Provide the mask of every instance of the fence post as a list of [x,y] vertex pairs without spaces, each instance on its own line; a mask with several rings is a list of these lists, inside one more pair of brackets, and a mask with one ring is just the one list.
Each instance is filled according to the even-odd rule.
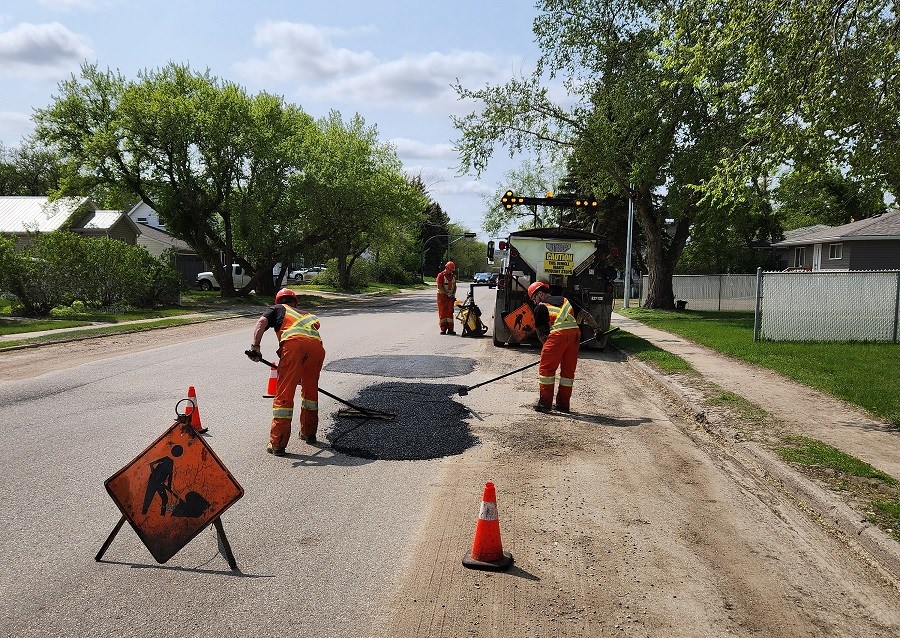
[[898,323],[900,323],[900,269],[897,272],[897,278],[895,296],[894,324],[893,333],[893,342],[898,344]]
[[761,267],[757,268],[756,291],[756,304],[754,318],[754,342],[759,341],[760,335],[760,324],[761,306],[762,292],[763,272]]
[[718,289],[718,311],[721,311],[722,292],[723,284],[723,275],[720,274],[718,284],[719,284]]

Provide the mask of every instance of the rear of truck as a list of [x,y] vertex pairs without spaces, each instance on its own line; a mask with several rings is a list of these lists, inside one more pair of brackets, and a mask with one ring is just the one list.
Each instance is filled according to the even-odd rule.
[[[536,280],[550,284],[551,294],[562,295],[591,314],[602,332],[609,329],[613,303],[614,281],[618,272],[607,264],[607,243],[601,236],[580,230],[561,228],[544,228],[513,232],[508,239],[497,291],[493,322],[493,341],[496,346],[510,345],[516,342],[502,319],[527,301],[527,287]],[[603,350],[609,337],[603,336],[583,346]],[[590,327],[582,323],[582,341],[591,338],[595,331]],[[537,338],[532,336],[526,342],[537,342]]]

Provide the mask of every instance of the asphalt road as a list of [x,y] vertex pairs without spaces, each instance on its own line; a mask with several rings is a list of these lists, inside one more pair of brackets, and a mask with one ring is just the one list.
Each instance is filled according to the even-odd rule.
[[[369,636],[415,538],[443,452],[435,447],[423,460],[403,461],[403,455],[414,448],[406,436],[451,412],[456,437],[466,435],[450,394],[466,377],[427,377],[431,355],[450,356],[463,367],[450,373],[471,371],[469,360],[484,341],[439,336],[432,294],[418,294],[377,303],[378,308],[320,312],[327,357],[319,387],[356,404],[379,395],[357,396],[376,381],[389,385],[436,383],[445,387],[430,405],[403,391],[385,405],[400,413],[397,422],[336,420],[332,414],[343,406],[320,394],[320,439],[343,428],[344,437],[366,434],[359,457],[333,451],[327,443],[312,447],[294,437],[284,459],[265,454],[271,401],[262,397],[270,371],[242,354],[250,343],[252,319],[244,329],[218,333],[217,323],[206,324],[207,337],[81,365],[34,378],[0,383],[3,427],[0,431],[0,485],[5,496],[0,503],[0,634],[20,636]],[[246,492],[221,518],[239,569],[230,571],[213,528],[205,529],[164,565],[158,564],[127,524],[122,528],[99,563],[93,559],[120,516],[103,483],[173,424],[175,404],[194,385],[203,425],[209,427],[208,443]],[[341,360],[382,355],[388,377],[372,378],[371,360],[358,374],[341,365]],[[380,427],[391,433],[399,459],[379,460],[377,445]],[[275,336],[270,330],[263,340],[263,355],[274,360]],[[415,376],[403,368],[412,356],[419,363]]]

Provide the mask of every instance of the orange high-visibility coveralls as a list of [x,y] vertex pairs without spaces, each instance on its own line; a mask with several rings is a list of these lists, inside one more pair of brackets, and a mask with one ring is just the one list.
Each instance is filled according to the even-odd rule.
[[[544,305],[549,313],[549,334],[542,344],[539,367],[540,404],[549,409],[552,405],[555,385],[556,369],[560,369],[559,389],[556,395],[556,407],[564,411],[570,410],[570,403],[580,348],[580,328],[574,316],[574,312],[569,301],[562,297],[552,297],[540,305]],[[552,305],[551,300],[560,305]]]
[[280,355],[275,395],[273,401],[273,417],[270,433],[270,445],[275,448],[285,448],[290,438],[296,389],[299,384],[301,388],[300,433],[301,439],[316,435],[318,424],[318,381],[325,356],[325,352],[318,330],[320,323],[316,316],[297,310],[285,304],[285,317],[277,334],[280,346]]
[[437,292],[437,304],[439,319],[439,327],[443,335],[446,331],[454,331],[454,320],[453,315],[456,290],[456,281],[454,272],[445,268],[436,276]]

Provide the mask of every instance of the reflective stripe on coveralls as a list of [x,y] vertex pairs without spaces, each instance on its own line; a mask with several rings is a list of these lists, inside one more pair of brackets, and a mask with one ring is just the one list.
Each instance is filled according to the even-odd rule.
[[301,386],[300,421],[300,437],[315,436],[318,424],[318,382],[325,353],[317,328],[319,320],[314,315],[300,312],[285,304],[285,317],[277,333],[281,351],[277,383],[272,412],[273,419],[270,434],[270,444],[276,448],[285,448],[289,440],[297,385]]
[[540,403],[547,407],[551,407],[553,400],[556,372],[560,370],[560,380],[555,403],[560,409],[569,410],[579,349],[580,329],[574,317],[570,302],[564,299],[560,307],[544,303],[548,310],[551,325],[550,332],[542,347],[539,374]]

